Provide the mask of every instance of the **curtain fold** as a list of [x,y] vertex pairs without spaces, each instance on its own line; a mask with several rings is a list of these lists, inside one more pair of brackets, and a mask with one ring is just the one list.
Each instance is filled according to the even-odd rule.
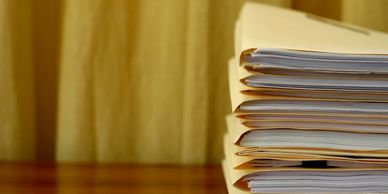
[[[225,127],[224,115],[231,112],[227,79],[226,62],[233,54],[233,35],[234,23],[245,0],[166,0],[162,1],[148,0],[63,0],[59,1],[43,0],[0,0],[0,92],[0,160],[50,160],[65,161],[188,164],[218,163],[222,156],[222,140]],[[387,19],[387,2],[382,0],[314,0],[265,0],[261,2],[305,11],[322,16],[388,32]]]
[[60,0],[32,0],[32,10],[31,14],[32,24],[32,43],[31,54],[33,57],[32,64],[33,62],[34,90],[34,97],[35,129],[34,133],[35,137],[35,148],[36,152],[35,157],[41,160],[52,160],[55,158],[56,142],[55,133],[56,135],[57,108],[57,99],[59,55],[61,47],[60,42],[61,38],[62,16],[62,5]]
[[184,23],[185,27],[185,41],[184,50],[185,50],[183,70],[183,91],[182,100],[181,141],[180,161],[183,163],[206,163],[206,152],[208,147],[207,143],[207,139],[212,137],[207,137],[208,109],[209,102],[208,96],[209,90],[208,85],[209,81],[207,74],[208,68],[211,64],[208,63],[208,47],[211,42],[208,36],[208,24],[209,6],[207,0],[199,0],[195,1],[188,1],[186,4],[186,18]]
[[372,0],[368,1],[362,0],[343,0],[342,13],[342,20],[346,22],[377,30],[388,32],[388,21],[387,23],[388,15],[388,1],[382,0]]
[[1,0],[0,5],[0,70],[0,159],[11,160],[26,160],[33,159],[35,155],[34,97],[33,71],[31,50],[32,46],[31,41],[31,22],[30,18],[31,12],[31,3],[27,0],[22,0],[18,2],[13,1]]

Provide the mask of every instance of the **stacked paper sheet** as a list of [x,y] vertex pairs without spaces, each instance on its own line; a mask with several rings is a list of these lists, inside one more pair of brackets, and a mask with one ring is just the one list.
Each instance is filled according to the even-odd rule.
[[343,24],[333,21],[299,12],[272,7],[256,3],[247,3],[243,8],[236,24],[235,35],[236,58],[229,60],[229,82],[233,114],[226,116],[228,131],[224,138],[225,159],[223,165],[229,193],[298,193],[302,192],[313,193],[375,193],[388,192],[388,35]]

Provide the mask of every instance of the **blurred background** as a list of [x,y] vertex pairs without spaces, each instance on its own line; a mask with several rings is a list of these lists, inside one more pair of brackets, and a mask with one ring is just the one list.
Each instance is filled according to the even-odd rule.
[[[218,163],[222,157],[221,140],[225,131],[224,116],[231,111],[226,72],[226,62],[233,54],[233,34],[234,24],[244,0],[17,0],[0,0],[0,160],[15,161],[22,160],[100,162],[112,162],[188,164]],[[261,2],[308,12],[318,15],[382,31],[388,32],[388,0],[266,0]]]

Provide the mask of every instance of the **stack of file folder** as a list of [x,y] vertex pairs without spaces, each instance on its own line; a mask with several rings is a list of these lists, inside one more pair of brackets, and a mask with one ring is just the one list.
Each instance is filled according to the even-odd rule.
[[224,138],[225,161],[223,159],[223,167],[229,193],[377,193],[388,192],[388,35],[344,24],[334,21],[300,12],[250,2],[244,5],[235,27],[235,49],[236,57],[229,60],[229,82],[233,113],[226,117],[228,130]]

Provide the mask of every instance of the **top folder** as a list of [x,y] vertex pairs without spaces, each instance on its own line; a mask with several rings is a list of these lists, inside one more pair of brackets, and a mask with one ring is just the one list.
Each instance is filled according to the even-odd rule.
[[246,3],[242,10],[239,20],[236,24],[235,41],[236,56],[240,62],[240,65],[259,64],[256,69],[261,68],[312,71],[313,72],[325,72],[367,74],[388,74],[388,35],[382,33],[348,25],[332,20],[300,12],[254,3]]
[[327,52],[329,56],[334,53],[369,55],[375,55],[388,54],[388,44],[384,44],[388,41],[388,37],[386,34],[357,27],[352,26],[324,18],[296,11],[284,9],[267,5],[250,2],[244,5],[236,29],[236,47],[238,54],[244,51],[248,54],[255,53],[256,49],[265,48],[276,48],[300,51],[306,51]]

